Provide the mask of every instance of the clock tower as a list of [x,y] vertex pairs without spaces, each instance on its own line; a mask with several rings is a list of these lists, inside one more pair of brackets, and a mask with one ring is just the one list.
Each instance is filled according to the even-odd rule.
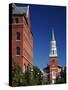
[[57,51],[56,42],[54,34],[54,30],[52,30],[52,39],[50,43],[51,44],[50,47],[50,49],[49,59],[50,63],[50,80],[53,85],[58,77],[58,70],[57,57]]

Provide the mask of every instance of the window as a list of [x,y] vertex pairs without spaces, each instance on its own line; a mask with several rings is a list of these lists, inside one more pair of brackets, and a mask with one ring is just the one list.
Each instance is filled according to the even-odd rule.
[[20,55],[20,48],[18,47],[16,47],[16,55]]
[[20,32],[16,32],[16,40],[20,40]]
[[56,72],[54,71],[52,71],[52,79],[56,79]]
[[28,63],[27,70],[29,70],[29,65]]
[[54,54],[54,49],[53,51],[53,56]]
[[24,66],[23,71],[25,74],[26,70],[26,64],[24,62]]
[[15,19],[16,23],[20,22],[18,20],[18,18]]

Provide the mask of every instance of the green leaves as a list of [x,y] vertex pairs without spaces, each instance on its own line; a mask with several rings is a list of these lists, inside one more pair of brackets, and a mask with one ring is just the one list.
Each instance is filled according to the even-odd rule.
[[22,71],[20,67],[12,60],[12,86],[26,86],[37,85],[41,85],[42,84],[41,77],[41,73],[39,69],[37,69],[39,68],[34,66],[33,68],[33,71],[29,69],[30,70],[27,70],[24,74]]
[[57,80],[56,79],[56,84],[59,84],[66,83],[66,67],[63,68],[65,69],[61,71],[61,78]]

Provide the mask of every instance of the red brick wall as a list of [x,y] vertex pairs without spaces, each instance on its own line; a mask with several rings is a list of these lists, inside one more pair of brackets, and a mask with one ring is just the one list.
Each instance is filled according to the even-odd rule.
[[[27,67],[29,63],[30,67],[32,67],[32,60],[33,54],[32,56],[33,52],[33,44],[32,35],[30,29],[30,24],[28,21],[29,24],[26,23],[27,17],[26,20],[25,20],[24,16],[13,16],[12,19],[13,19],[12,30],[12,57],[14,61],[20,65],[22,69],[24,68],[24,64],[26,64],[26,68]],[[20,41],[16,41],[16,32],[20,32],[20,38],[21,40]],[[19,56],[16,56],[16,47],[20,47],[20,51],[21,49],[20,54]],[[15,23],[15,18],[17,17],[19,19],[19,23],[17,26]]]
[[[32,66],[32,62],[33,52],[32,54],[33,50],[33,43],[32,36],[30,28],[30,23],[26,24],[25,19],[23,17],[24,23],[23,28],[24,26],[23,37],[23,60],[24,58],[23,62],[23,66],[25,62],[26,66],[28,66],[28,63],[31,68]],[[28,19],[27,20],[28,22]]]
[[57,57],[50,57],[50,80],[52,80],[52,71],[55,71],[56,73],[56,80],[58,77],[58,66],[57,61]]

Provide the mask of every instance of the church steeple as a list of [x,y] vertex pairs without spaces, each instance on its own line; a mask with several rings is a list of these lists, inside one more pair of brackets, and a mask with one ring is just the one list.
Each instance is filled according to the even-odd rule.
[[50,49],[50,53],[49,57],[56,57],[57,55],[57,50],[55,37],[54,33],[54,29],[52,29],[52,37]]
[[54,29],[52,27],[52,39],[54,42],[55,38],[54,33]]
[[55,36],[54,31],[54,29],[52,29],[52,36],[51,34],[52,38],[51,36],[50,48],[50,52],[49,56],[50,60],[50,79],[52,84],[54,84],[56,80],[58,77],[58,70],[57,57],[57,49]]

